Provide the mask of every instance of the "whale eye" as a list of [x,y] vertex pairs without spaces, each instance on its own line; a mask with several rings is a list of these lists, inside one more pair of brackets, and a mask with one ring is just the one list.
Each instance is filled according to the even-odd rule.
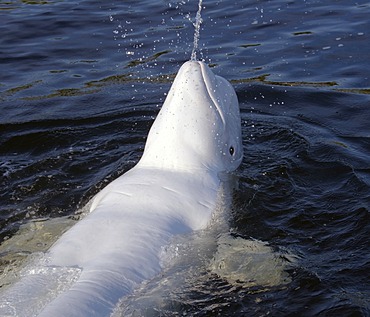
[[235,151],[234,152],[234,148],[232,145],[229,149],[230,156],[231,155],[233,155]]

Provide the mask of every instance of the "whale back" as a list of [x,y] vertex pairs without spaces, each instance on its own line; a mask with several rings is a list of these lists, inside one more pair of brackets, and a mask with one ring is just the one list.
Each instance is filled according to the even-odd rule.
[[223,78],[215,75],[204,62],[197,61],[187,61],[180,69],[175,79],[164,103],[149,133],[142,158],[138,166],[154,167],[165,169],[180,169],[184,170],[199,169],[206,169],[218,172],[227,172],[235,170],[240,164],[243,156],[239,106],[236,94],[230,83]]
[[68,316],[78,317],[109,316],[120,298],[131,293],[141,282],[151,279],[162,271],[161,253],[174,236],[206,228],[227,195],[222,191],[223,182],[218,173],[232,171],[238,167],[242,158],[241,129],[239,107],[235,91],[227,81],[217,76],[202,62],[189,61],[181,67],[162,108],[150,130],[142,158],[136,166],[109,184],[97,194],[91,203],[90,212],[70,229],[40,258],[36,258],[22,274],[23,278],[0,294],[0,316],[24,316],[57,317]]

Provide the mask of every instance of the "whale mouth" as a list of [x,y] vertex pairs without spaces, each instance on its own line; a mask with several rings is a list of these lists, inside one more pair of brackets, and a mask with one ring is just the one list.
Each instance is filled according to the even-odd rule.
[[205,86],[207,90],[209,96],[218,113],[223,124],[227,124],[225,119],[224,114],[220,105],[221,100],[215,96],[217,95],[216,94],[218,86],[219,81],[216,75],[213,74],[205,63],[200,61],[196,61],[200,67],[200,69]]

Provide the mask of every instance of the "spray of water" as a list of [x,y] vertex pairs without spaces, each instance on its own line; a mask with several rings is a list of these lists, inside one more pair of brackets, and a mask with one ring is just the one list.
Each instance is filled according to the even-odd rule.
[[201,24],[203,21],[201,16],[202,4],[202,0],[199,0],[198,9],[197,13],[196,14],[194,26],[195,27],[194,38],[193,48],[191,56],[191,60],[194,61],[198,60],[197,59],[198,43],[199,43],[200,29]]

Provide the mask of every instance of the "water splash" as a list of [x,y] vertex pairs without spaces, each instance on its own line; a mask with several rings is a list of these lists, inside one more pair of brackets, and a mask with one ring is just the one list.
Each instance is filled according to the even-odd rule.
[[191,56],[191,61],[195,61],[197,60],[197,56],[198,47],[200,32],[200,26],[203,21],[201,16],[202,4],[202,0],[199,0],[198,9],[197,13],[196,14],[194,26],[195,27],[194,38],[193,48]]

